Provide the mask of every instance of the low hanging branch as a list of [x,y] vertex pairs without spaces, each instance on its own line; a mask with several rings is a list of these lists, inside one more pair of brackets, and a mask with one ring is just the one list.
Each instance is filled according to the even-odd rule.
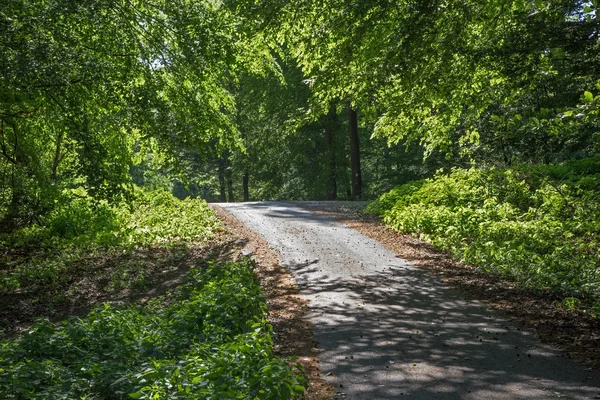
[[21,110],[15,113],[11,114],[0,112],[0,120],[4,122],[14,118],[24,118],[29,117],[36,113],[38,110],[39,112],[40,107],[35,107],[37,108],[26,110]]

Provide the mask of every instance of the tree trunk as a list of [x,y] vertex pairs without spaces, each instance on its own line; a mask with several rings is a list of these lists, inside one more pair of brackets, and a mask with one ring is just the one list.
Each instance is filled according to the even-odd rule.
[[335,105],[331,105],[325,122],[325,133],[328,163],[328,169],[327,173],[328,179],[327,200],[336,200],[337,196],[336,160],[335,141],[335,133],[337,118],[336,108]]
[[64,136],[64,131],[61,130],[57,137],[55,145],[55,152],[52,166],[51,179],[56,182],[58,175],[58,167],[64,156],[62,153],[62,143]]
[[223,203],[227,201],[226,196],[225,174],[225,163],[223,159],[219,159],[219,163],[218,170],[220,189],[219,194],[220,192],[219,200]]
[[[229,149],[224,149],[222,156],[224,173],[224,177],[227,187],[227,202],[235,202],[234,198],[233,185],[232,172],[229,159]],[[225,188],[223,183],[222,185],[222,196],[224,202],[225,200]]]
[[227,189],[228,197],[228,202],[232,203],[235,202],[234,195],[233,185],[232,172],[230,167],[228,166],[226,170]]
[[351,196],[353,200],[361,199],[362,195],[362,181],[360,159],[360,148],[358,132],[358,123],[356,110],[349,104],[348,109],[349,135],[350,145],[351,170],[352,172],[352,187]]
[[245,171],[243,178],[243,196],[244,196],[243,200],[244,202],[248,202],[249,200],[249,175],[248,171]]
[[[10,184],[11,194],[11,199],[5,214],[0,222],[0,231],[11,232],[24,224],[23,213],[27,208],[27,191],[23,181],[25,179],[20,175],[25,175],[28,162],[27,154],[23,150],[20,145],[16,125],[3,120],[0,129],[0,145],[2,154],[9,163],[11,170]],[[14,137],[10,138],[5,131],[7,125],[12,130]],[[9,146],[13,146],[11,155]],[[12,139],[11,144],[8,139]]]

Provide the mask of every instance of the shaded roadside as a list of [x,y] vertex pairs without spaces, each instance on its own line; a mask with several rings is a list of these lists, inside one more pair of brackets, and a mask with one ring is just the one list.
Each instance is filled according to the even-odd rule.
[[[0,293],[0,338],[13,337],[26,331],[37,318],[43,318],[56,323],[71,316],[84,316],[93,308],[101,303],[121,304],[126,302],[143,303],[151,299],[164,294],[181,283],[184,276],[192,268],[204,265],[213,260],[227,260],[234,246],[231,238],[217,237],[207,242],[172,245],[151,245],[95,251],[70,258],[66,263],[67,269],[58,273],[58,278],[36,281],[12,291]],[[39,249],[36,256],[45,260],[51,267],[53,258],[61,256],[51,252],[45,253]],[[26,256],[15,255],[6,250],[3,262],[8,264],[9,260]],[[0,268],[5,268],[1,262]]]

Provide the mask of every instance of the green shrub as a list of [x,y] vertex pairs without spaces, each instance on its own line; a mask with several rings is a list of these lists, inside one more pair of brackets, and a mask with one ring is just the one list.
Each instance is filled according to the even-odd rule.
[[271,327],[265,320],[266,305],[249,262],[212,264],[208,268],[190,270],[184,285],[167,297],[154,300],[145,306],[136,305],[112,306],[107,304],[94,310],[86,318],[74,318],[57,325],[40,320],[23,337],[2,342],[0,349],[0,398],[55,399],[91,398],[130,399],[281,399],[298,397],[304,390],[300,378],[296,376],[286,362],[272,355]]
[[80,190],[67,191],[50,214],[45,217],[42,222],[19,230],[4,238],[3,243],[8,246],[38,246],[43,243],[49,246],[64,245],[97,245],[101,246],[132,245],[174,241],[205,241],[213,237],[215,229],[220,228],[220,223],[204,200],[194,199],[179,200],[166,190],[144,191],[138,188],[131,204],[124,203],[113,205],[103,202],[97,202]]
[[370,205],[369,210],[382,216],[385,222],[395,230],[420,236],[440,248],[451,252],[465,262],[476,265],[485,270],[510,277],[529,287],[552,290],[565,295],[598,297],[600,286],[600,256],[598,252],[600,241],[600,157],[551,166],[541,165],[515,167],[511,169],[454,169],[448,174],[439,173],[434,178],[399,186]]

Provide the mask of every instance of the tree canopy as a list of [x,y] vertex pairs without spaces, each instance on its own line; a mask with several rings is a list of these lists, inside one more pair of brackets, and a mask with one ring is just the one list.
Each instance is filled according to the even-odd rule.
[[[88,193],[100,199],[122,198],[132,181],[131,165],[150,166],[147,155],[185,187],[205,185],[204,193],[240,191],[241,176],[254,182],[254,198],[325,196],[327,180],[335,182],[343,196],[351,174],[347,170],[358,154],[355,141],[361,141],[366,185],[376,190],[382,177],[379,166],[390,160],[388,171],[396,171],[399,181],[409,163],[426,175],[441,164],[551,162],[594,154],[598,149],[598,115],[600,32],[596,1],[563,0],[550,2],[517,0],[403,1],[310,0],[272,1],[97,1],[93,2],[12,0],[1,4],[0,123],[4,212],[13,214],[34,206],[43,211],[63,188],[83,185]],[[344,110],[358,111],[359,135],[349,144],[344,132],[353,127]],[[325,176],[329,176],[316,191],[303,189]],[[333,131],[325,129],[333,111],[338,121]],[[417,160],[430,156],[429,167]]]
[[230,88],[242,71],[261,73],[270,67],[270,58],[262,43],[243,36],[236,28],[238,19],[216,1],[161,1],[149,3],[138,1],[61,1],[33,2],[22,0],[5,2],[0,7],[0,23],[2,34],[0,41],[0,83],[3,89],[0,99],[0,141],[4,171],[4,184],[11,180],[10,191],[4,193],[15,201],[33,203],[24,195],[35,197],[66,179],[70,185],[84,185],[89,193],[100,198],[110,198],[122,194],[130,182],[129,169],[136,155],[152,144],[174,155],[185,147],[202,151],[216,139],[221,147],[234,145],[239,135],[235,121],[235,97]]

